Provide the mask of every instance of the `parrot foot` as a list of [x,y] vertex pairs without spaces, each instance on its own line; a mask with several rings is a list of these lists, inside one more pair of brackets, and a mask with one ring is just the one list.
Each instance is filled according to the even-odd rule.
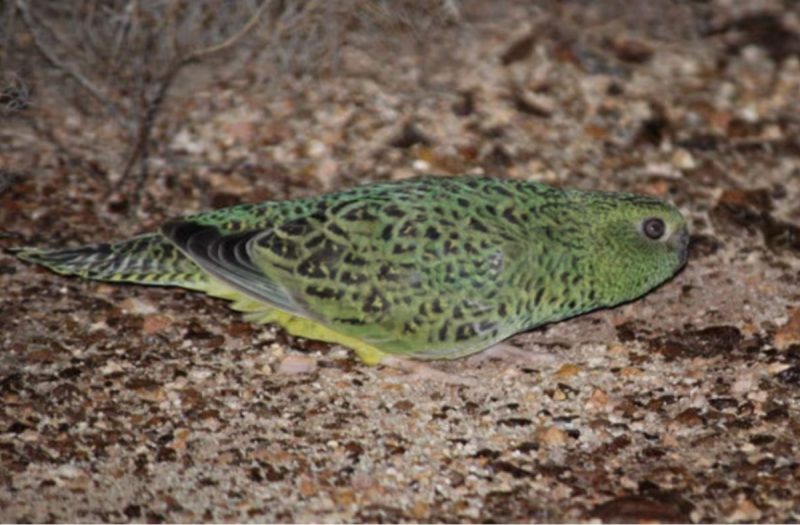
[[435,381],[440,383],[464,386],[475,386],[478,384],[476,380],[438,370],[420,361],[393,356],[387,356],[382,359],[381,364],[399,370],[406,372],[406,374],[397,379],[404,381]]
[[552,366],[562,360],[550,351],[541,351],[525,350],[507,343],[498,343],[475,355],[468,358],[468,364],[472,365],[481,364],[492,359],[509,361],[516,364],[534,367]]

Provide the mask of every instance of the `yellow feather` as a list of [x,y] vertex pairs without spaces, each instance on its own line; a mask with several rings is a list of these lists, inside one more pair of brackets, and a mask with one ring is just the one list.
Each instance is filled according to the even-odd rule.
[[245,312],[245,319],[250,322],[262,324],[276,324],[280,326],[291,335],[342,345],[355,351],[359,358],[368,365],[374,365],[380,363],[388,354],[359,340],[337,332],[317,322],[291,314],[258,301],[215,279],[210,279],[203,291],[210,295],[232,301],[231,307],[238,311]]

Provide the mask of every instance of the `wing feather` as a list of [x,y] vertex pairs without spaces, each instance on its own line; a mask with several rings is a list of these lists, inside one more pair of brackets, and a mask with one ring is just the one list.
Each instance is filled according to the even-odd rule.
[[265,275],[252,261],[249,247],[252,240],[263,234],[265,230],[253,230],[228,234],[221,233],[216,227],[201,225],[191,221],[178,220],[167,223],[162,228],[162,233],[186,255],[202,268],[214,277],[253,298],[292,314],[308,316],[279,283]]

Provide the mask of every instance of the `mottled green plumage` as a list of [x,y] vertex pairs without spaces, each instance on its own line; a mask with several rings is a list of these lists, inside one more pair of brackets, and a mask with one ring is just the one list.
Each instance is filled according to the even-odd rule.
[[[366,362],[378,362],[386,353],[430,359],[459,357],[477,352],[518,332],[595,309],[635,299],[672,276],[686,261],[687,234],[684,219],[674,207],[655,198],[628,194],[564,190],[532,182],[460,177],[441,177],[361,186],[350,190],[306,199],[239,206],[190,216],[166,224],[159,232],[116,243],[53,251],[25,249],[18,256],[64,273],[102,280],[180,286],[235,300],[234,307],[249,312],[249,319],[280,324],[295,334],[344,344],[355,349]],[[664,233],[656,239],[647,236],[658,233],[659,219]]]

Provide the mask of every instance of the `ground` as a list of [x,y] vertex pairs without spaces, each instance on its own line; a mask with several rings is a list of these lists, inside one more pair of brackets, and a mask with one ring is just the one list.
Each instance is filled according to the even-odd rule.
[[[464,2],[461,17],[419,46],[401,49],[353,43],[341,50],[339,74],[287,81],[278,92],[243,82],[213,81],[191,90],[192,79],[213,76],[200,65],[186,73],[160,117],[145,197],[137,204],[118,190],[113,141],[105,142],[103,121],[58,104],[43,85],[38,103],[61,124],[51,131],[73,154],[34,133],[24,119],[8,119],[0,149],[0,247],[73,245],[119,238],[152,229],[168,217],[236,203],[305,196],[375,180],[398,179],[424,173],[473,173],[594,189],[635,191],[666,198],[682,209],[692,229],[690,261],[678,276],[641,300],[518,335],[510,343],[556,356],[551,364],[528,365],[507,361],[433,363],[440,370],[474,380],[474,386],[410,380],[394,368],[364,366],[346,349],[290,338],[277,329],[247,324],[225,302],[177,289],[104,284],[62,277],[0,255],[0,521],[548,522],[553,521],[800,521],[800,111],[800,11],[795,3],[714,1],[693,3],[568,2],[553,12],[520,2]],[[67,80],[53,71],[53,87]]]

